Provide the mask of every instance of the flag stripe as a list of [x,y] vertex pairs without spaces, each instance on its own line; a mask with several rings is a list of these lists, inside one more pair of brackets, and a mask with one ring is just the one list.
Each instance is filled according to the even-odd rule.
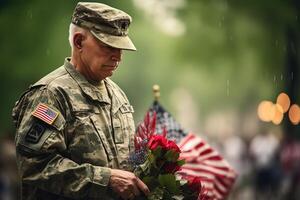
[[45,114],[45,111],[47,110],[37,110],[36,113],[40,115],[42,117],[47,120],[50,120],[51,122],[52,118]]
[[186,164],[182,166],[180,173],[192,176],[198,176],[207,178],[203,182],[203,184],[207,190],[209,196],[213,199],[220,200],[226,198],[226,197],[233,185],[237,175],[227,162],[220,156],[220,154],[211,147],[203,140],[193,134],[189,134],[189,135],[182,139],[179,145],[182,151],[180,158],[186,159]]
[[204,171],[209,172],[215,175],[218,175],[224,177],[235,177],[235,174],[234,173],[229,171],[230,170],[221,170],[217,169],[207,166],[204,165],[200,163],[195,164],[195,163],[190,164],[189,162],[182,167],[197,171]]

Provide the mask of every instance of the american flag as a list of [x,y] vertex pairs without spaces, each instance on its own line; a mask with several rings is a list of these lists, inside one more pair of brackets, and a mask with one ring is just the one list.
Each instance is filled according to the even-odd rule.
[[154,101],[152,105],[149,110],[150,114],[155,112],[157,117],[156,122],[156,131],[158,134],[162,134],[163,133],[163,129],[166,128],[167,132],[167,138],[170,140],[176,141],[177,144],[185,137],[187,136],[187,133],[176,120],[172,117],[170,113],[165,110],[160,104],[158,101]]
[[182,166],[182,169],[179,173],[184,176],[189,177],[202,177],[202,184],[205,190],[205,193],[209,199],[214,200],[220,200],[225,199],[228,195],[238,175],[235,172],[223,157],[204,140],[192,133],[189,133],[183,129],[177,121],[172,117],[170,113],[163,108],[158,101],[154,101],[152,105],[149,110],[150,113],[156,112],[157,117],[156,128],[156,133],[162,133],[163,128],[166,128],[167,132],[167,138],[176,141],[182,152],[180,157],[186,161],[186,164]]
[[48,105],[41,103],[40,102],[32,114],[34,116],[47,123],[51,125],[54,122],[58,115],[58,112],[48,106]]

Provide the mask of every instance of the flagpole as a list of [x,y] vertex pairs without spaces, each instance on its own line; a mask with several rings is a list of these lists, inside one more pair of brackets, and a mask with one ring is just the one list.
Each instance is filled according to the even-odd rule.
[[154,86],[153,84],[152,91],[153,89],[154,100],[157,101],[159,100],[160,96],[160,86],[156,84]]

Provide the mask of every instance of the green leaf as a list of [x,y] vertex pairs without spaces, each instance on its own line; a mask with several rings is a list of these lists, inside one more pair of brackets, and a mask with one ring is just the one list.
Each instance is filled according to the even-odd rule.
[[180,192],[179,187],[180,185],[178,181],[176,181],[176,179],[175,175],[171,174],[162,174],[164,175],[159,175],[158,178],[160,185],[164,186],[169,192],[169,193],[174,194],[178,194]]
[[177,160],[179,157],[179,153],[174,151],[175,150],[169,150],[165,153],[164,157],[165,157],[167,161],[173,162],[177,161]]
[[155,157],[153,153],[150,153],[148,158],[150,163],[155,163]]
[[152,150],[152,152],[155,157],[156,158],[160,157],[162,152],[162,149],[159,145],[156,149]]
[[153,188],[157,187],[158,183],[157,178],[155,177],[145,176],[147,177],[142,178],[142,181],[147,185],[150,190],[150,192]]
[[178,160],[177,163],[178,166],[181,166],[185,164],[185,160],[183,158],[182,160]]

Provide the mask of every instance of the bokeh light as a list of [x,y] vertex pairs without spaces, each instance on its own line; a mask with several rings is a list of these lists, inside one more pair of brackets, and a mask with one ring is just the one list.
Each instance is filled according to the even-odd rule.
[[274,109],[274,104],[270,101],[263,101],[259,104],[257,114],[258,112],[258,116],[262,121],[269,122],[274,118],[274,117],[276,109]]
[[270,109],[274,110],[271,112],[274,113],[272,120],[273,123],[277,125],[278,125],[282,122],[283,118],[284,111],[281,105],[277,104],[274,104],[272,108]]
[[296,125],[299,124],[300,120],[300,109],[299,105],[295,104],[294,104],[290,107],[289,114],[289,118],[292,123],[292,124]]
[[287,112],[290,106],[290,100],[289,96],[285,93],[284,94],[283,92],[279,94],[277,98],[276,104],[279,104],[283,109],[284,114],[286,112]]

